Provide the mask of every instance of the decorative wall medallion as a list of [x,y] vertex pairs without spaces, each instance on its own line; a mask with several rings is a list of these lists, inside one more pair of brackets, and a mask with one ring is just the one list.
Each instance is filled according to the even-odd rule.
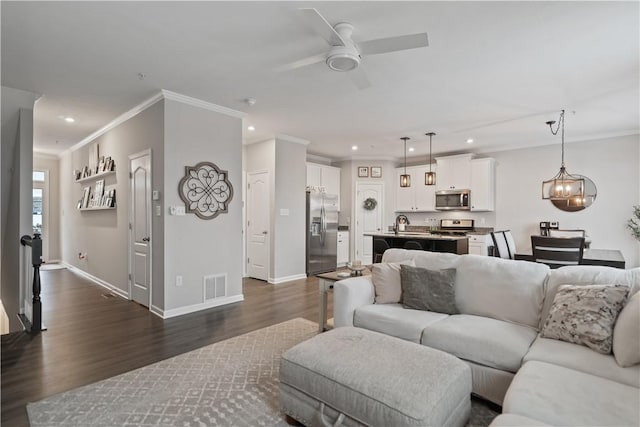
[[227,213],[228,205],[233,196],[233,188],[231,184],[228,180],[228,172],[219,169],[214,163],[208,162],[201,162],[193,166],[185,166],[185,175],[180,181],[178,190],[181,198],[185,204],[187,213],[195,213],[200,219],[213,219],[221,213]]

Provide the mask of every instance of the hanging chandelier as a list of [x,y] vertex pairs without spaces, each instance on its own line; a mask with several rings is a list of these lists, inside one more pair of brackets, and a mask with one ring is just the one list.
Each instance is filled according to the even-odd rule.
[[562,110],[555,130],[552,128],[556,121],[549,121],[545,123],[550,127],[551,134],[556,135],[561,128],[562,153],[560,170],[554,177],[542,182],[542,198],[546,200],[551,200],[556,206],[561,203],[569,206],[580,207],[585,206],[588,197],[596,197],[586,194],[585,177],[578,175],[571,175],[566,169],[564,159],[564,134],[565,110]]
[[436,183],[436,173],[432,171],[432,137],[436,135],[434,132],[430,132],[425,134],[425,135],[429,136],[429,172],[425,172],[425,185],[429,186],[437,184]]
[[400,174],[400,187],[410,187],[411,185],[411,179],[410,175],[407,174],[406,167],[406,152],[407,154],[406,146],[407,140],[411,139],[408,137],[399,138],[404,141],[404,174]]

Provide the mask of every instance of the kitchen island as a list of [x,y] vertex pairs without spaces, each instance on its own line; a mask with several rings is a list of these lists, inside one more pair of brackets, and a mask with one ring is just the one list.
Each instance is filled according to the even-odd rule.
[[444,235],[420,232],[412,232],[384,233],[380,233],[366,233],[363,235],[372,237],[373,245],[373,261],[376,262],[381,258],[381,253],[377,253],[375,241],[378,239],[382,239],[388,244],[390,248],[404,248],[408,241],[417,243],[422,250],[437,252],[447,252],[457,254],[468,254],[468,237],[464,236],[448,235]]

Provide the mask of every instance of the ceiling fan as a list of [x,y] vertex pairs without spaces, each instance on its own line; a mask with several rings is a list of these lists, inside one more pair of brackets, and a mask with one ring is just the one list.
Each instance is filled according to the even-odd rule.
[[372,40],[356,43],[351,38],[354,26],[349,23],[341,22],[333,26],[314,8],[301,8],[300,12],[306,19],[312,29],[328,43],[330,47],[329,51],[308,57],[277,68],[276,71],[287,71],[310,65],[324,61],[330,69],[336,71],[347,72],[358,88],[364,89],[371,85],[360,63],[363,56],[379,54],[428,46],[428,38],[427,33],[422,33]]

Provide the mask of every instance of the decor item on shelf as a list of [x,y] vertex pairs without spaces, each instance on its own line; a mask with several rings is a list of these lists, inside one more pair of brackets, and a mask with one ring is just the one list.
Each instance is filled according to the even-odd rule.
[[436,183],[436,173],[432,171],[432,137],[436,135],[434,132],[430,132],[425,134],[425,135],[429,136],[429,172],[425,172],[425,185],[429,186],[437,184]]
[[627,227],[630,229],[632,234],[635,239],[640,241],[640,205],[633,206],[634,212],[634,218],[630,218],[627,223]]
[[382,167],[378,166],[374,166],[370,167],[371,174],[371,178],[381,178],[382,176]]
[[363,208],[366,210],[371,211],[375,209],[377,205],[377,200],[373,198],[369,197],[363,201]]
[[366,167],[358,167],[358,177],[361,178],[365,178],[369,177],[369,171],[368,167],[364,166]]
[[228,180],[228,171],[220,170],[213,162],[201,162],[193,166],[185,166],[185,175],[180,181],[178,188],[180,197],[185,204],[186,212],[195,214],[202,219],[212,219],[218,216],[219,214],[228,212],[228,205],[233,196],[233,188],[231,184]]
[[404,141],[404,174],[401,174],[400,179],[400,187],[409,187],[411,186],[411,182],[410,175],[407,174],[406,169],[406,155],[407,151],[406,146],[406,142],[411,138],[407,137],[401,137],[400,139]]
[[557,121],[549,121],[545,123],[550,127],[552,135],[557,135],[558,131],[562,128],[561,137],[562,144],[561,153],[562,153],[560,170],[554,177],[542,182],[542,199],[549,200],[558,208],[565,211],[579,211],[593,204],[597,193],[595,185],[589,178],[581,175],[573,175],[567,172],[564,161],[564,139],[565,110],[562,109],[555,132],[553,126]]

